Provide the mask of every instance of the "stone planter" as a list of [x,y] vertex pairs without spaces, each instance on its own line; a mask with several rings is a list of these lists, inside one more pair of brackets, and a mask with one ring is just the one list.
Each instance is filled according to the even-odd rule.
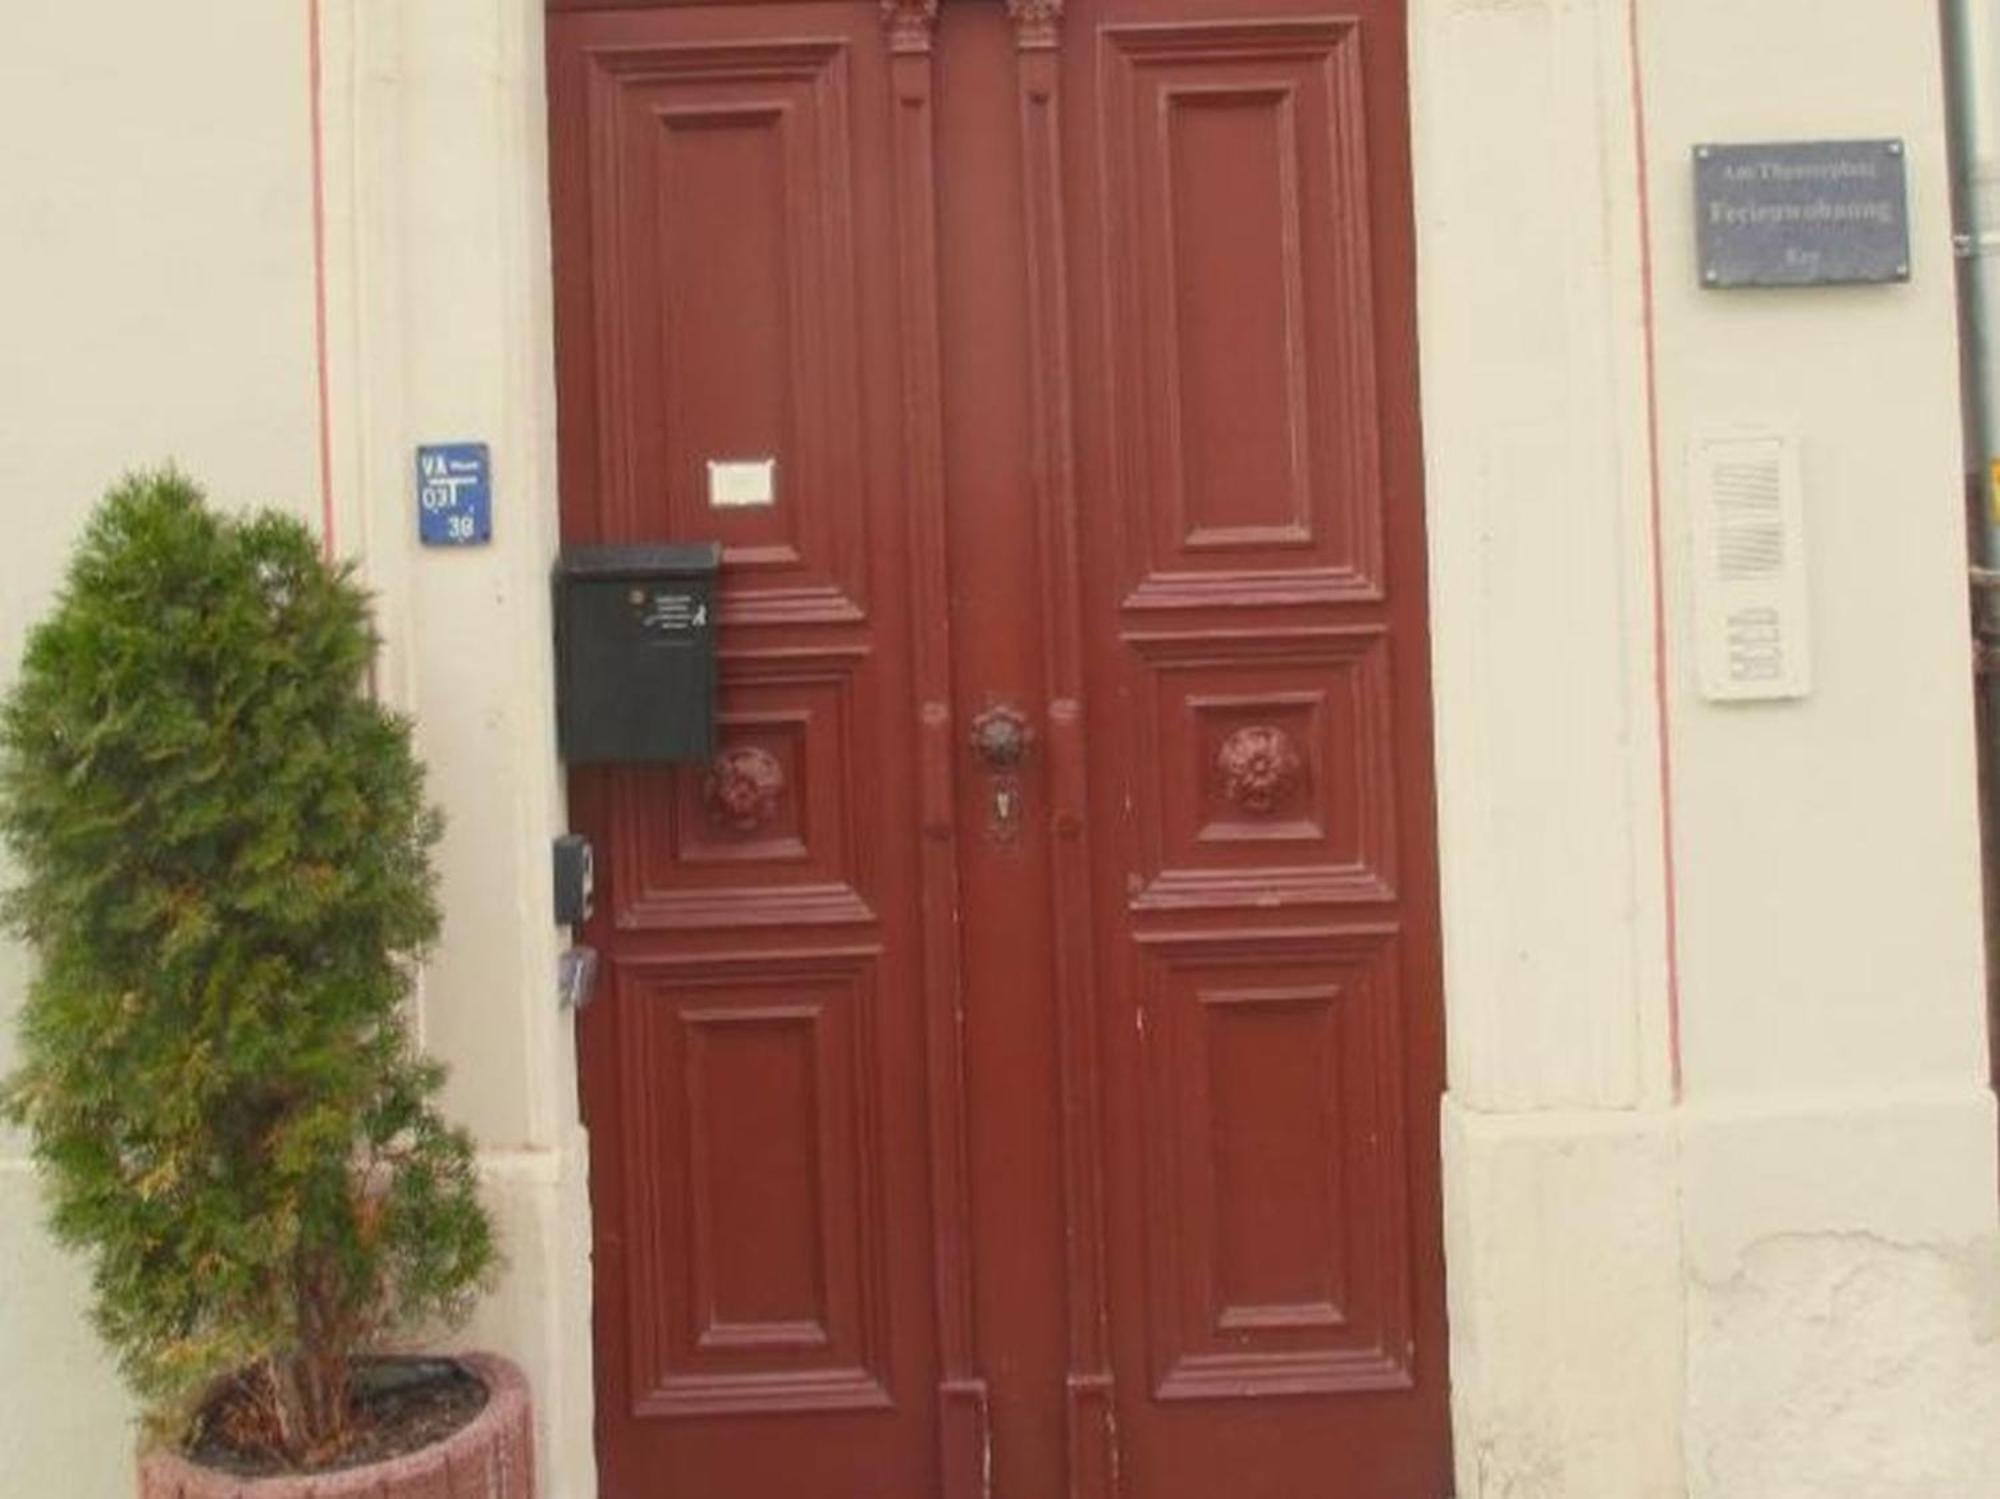
[[512,1362],[487,1354],[457,1355],[457,1360],[488,1387],[487,1405],[466,1425],[438,1443],[397,1458],[351,1468],[308,1474],[247,1478],[193,1464],[177,1453],[154,1449],[142,1454],[139,1471],[139,1499],[535,1499],[531,1411],[525,1378]]

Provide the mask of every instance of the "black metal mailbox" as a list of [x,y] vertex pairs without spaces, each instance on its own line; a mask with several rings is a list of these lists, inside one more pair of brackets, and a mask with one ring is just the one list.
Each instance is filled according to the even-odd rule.
[[715,641],[714,594],[721,553],[719,542],[676,545],[594,546],[565,549],[556,567],[555,590],[559,747],[570,764],[708,760],[714,751]]

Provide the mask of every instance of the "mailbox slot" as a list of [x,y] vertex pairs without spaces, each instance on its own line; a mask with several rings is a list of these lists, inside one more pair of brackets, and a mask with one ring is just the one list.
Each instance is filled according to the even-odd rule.
[[564,549],[555,572],[555,602],[559,746],[569,764],[707,761],[714,752],[715,641],[714,594],[721,553],[719,542],[683,545],[595,546]]

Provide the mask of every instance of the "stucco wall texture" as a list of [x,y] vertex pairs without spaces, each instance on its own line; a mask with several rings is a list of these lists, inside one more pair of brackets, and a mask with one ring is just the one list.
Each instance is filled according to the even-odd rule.
[[[1931,8],[1886,1],[1436,0],[1416,6],[1419,213],[1451,1044],[1449,1243],[1460,1497],[1977,1495],[1999,1491],[1994,1127],[1984,1061],[1973,733],[1970,729],[1952,270],[1940,50]],[[1698,141],[1901,136],[1909,153],[1914,269],[1908,286],[1733,294],[1702,291],[1694,263],[1690,151]],[[1744,428],[1784,431],[1801,452],[1817,683],[1800,703],[1717,706],[1700,699],[1694,667],[1688,454],[1701,435]]]
[[[1410,0],[1451,1080],[1444,1133],[1458,1499],[1960,1499],[2000,1493],[2000,1173],[1986,1063],[1952,283],[1938,39],[1931,7],[1900,0]],[[323,368],[334,539],[377,588],[389,646],[380,688],[412,712],[453,828],[444,852],[448,936],[419,1001],[424,1037],[456,1070],[448,1105],[478,1131],[511,1270],[468,1336],[518,1357],[535,1387],[547,1499],[593,1496],[586,1191],[568,1023],[554,1007],[545,841],[563,822],[552,744],[545,571],[556,544],[539,0],[319,0],[326,340],[315,331],[309,0],[218,0],[190,8],[10,0],[0,22],[0,681],[96,494],[125,467],[177,458],[227,503],[284,502],[319,523]],[[1899,135],[1909,147],[1915,267],[1905,287],[1705,294],[1694,277],[1688,154],[1695,141]],[[1805,489],[1817,684],[1803,702],[1718,708],[1699,699],[1693,666],[1686,452],[1702,433],[1776,427],[1799,441]],[[46,1243],[19,1141],[0,1139],[0,1492],[113,1499],[132,1490],[126,1405],[82,1320],[83,1272]],[[471,436],[493,442],[501,522],[491,549],[420,556],[406,509],[411,446]],[[0,947],[0,1023],[27,981],[24,955]]]
[[[25,629],[45,607],[91,500],[126,468],[175,459],[227,498],[284,504],[315,514],[307,111],[304,13],[299,6],[245,4],[164,8],[130,5],[91,15],[57,0],[12,0],[0,23],[0,291],[0,680],[11,679]],[[85,1274],[41,1234],[38,1194],[17,1141],[0,1133],[0,1492],[110,1498],[133,1490],[128,1408],[82,1314]],[[11,1068],[13,1011],[28,977],[25,955],[0,943],[0,1068]]]

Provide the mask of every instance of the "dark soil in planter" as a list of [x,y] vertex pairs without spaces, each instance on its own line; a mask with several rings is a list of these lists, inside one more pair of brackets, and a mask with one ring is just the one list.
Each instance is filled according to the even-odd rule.
[[[442,1440],[471,1421],[487,1404],[488,1388],[456,1361],[432,1358],[388,1357],[358,1360],[352,1365],[351,1384],[353,1393],[350,1439],[337,1458],[310,1470],[322,1473],[400,1457]],[[201,1414],[187,1457],[196,1464],[247,1478],[290,1474],[296,1470],[279,1456],[261,1448],[250,1450],[231,1440],[231,1432],[255,1427],[241,1418],[245,1396],[232,1389],[217,1397]]]

